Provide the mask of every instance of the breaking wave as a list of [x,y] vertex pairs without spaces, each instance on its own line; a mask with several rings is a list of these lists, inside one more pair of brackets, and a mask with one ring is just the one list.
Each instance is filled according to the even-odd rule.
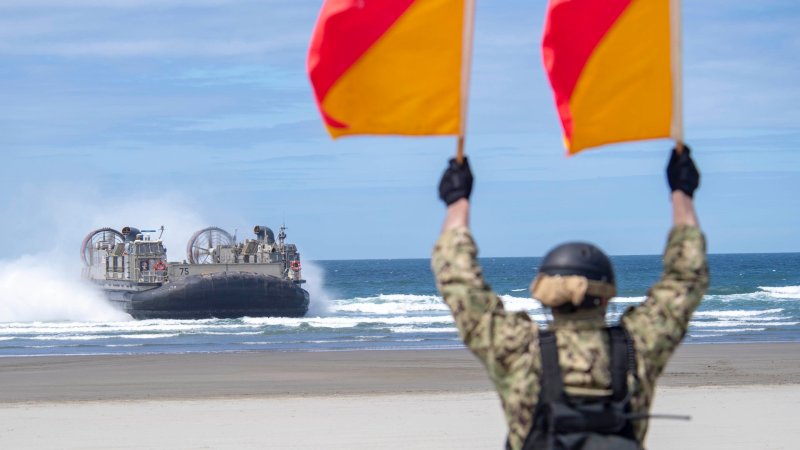
[[[98,293],[76,281],[61,282],[57,275],[51,284],[40,288],[30,297],[21,294],[11,303],[7,291],[1,298],[0,313],[5,322],[0,324],[0,355],[27,354],[82,354],[186,351],[237,351],[299,349],[316,350],[398,348],[452,348],[460,345],[456,328],[449,310],[440,295],[419,293],[383,293],[372,296],[332,297],[323,299],[325,307],[313,310],[304,318],[260,318],[181,320],[151,320],[133,321],[107,306]],[[707,295],[690,324],[689,337],[696,342],[714,342],[736,340],[752,340],[754,336],[770,333],[778,340],[791,340],[800,325],[797,303],[787,303],[800,296],[800,286],[759,287],[755,292]],[[526,311],[534,321],[544,324],[549,318],[539,302],[512,290],[512,294],[499,295],[508,311]],[[6,266],[0,265],[5,271],[0,274],[0,290],[8,291],[9,286],[34,286],[38,280],[24,277],[29,271],[8,271]],[[643,302],[644,296],[616,297],[612,302],[621,306],[610,310],[609,322],[617,321],[626,306]],[[37,314],[26,314],[10,308],[28,302]],[[45,308],[36,303],[49,296]]]
[[774,309],[760,310],[721,310],[701,311],[695,312],[694,317],[744,317],[753,318],[757,316],[780,313],[784,310],[781,308],[772,308]]
[[774,298],[783,299],[800,299],[800,286],[771,287],[765,287],[759,286],[759,289]]

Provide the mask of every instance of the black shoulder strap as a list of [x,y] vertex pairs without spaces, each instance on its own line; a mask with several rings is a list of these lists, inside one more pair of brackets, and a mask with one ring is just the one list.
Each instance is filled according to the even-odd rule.
[[563,383],[559,363],[556,336],[552,330],[539,331],[539,338],[542,372],[540,400],[546,402],[553,402],[560,398],[563,391]]
[[[628,395],[628,372],[636,376],[636,366],[634,350],[626,330],[621,325],[607,328],[609,336],[610,348],[610,365],[612,396],[612,401],[623,401]],[[563,392],[563,382],[559,362],[556,336],[552,330],[539,331],[539,340],[542,369],[542,378],[540,382],[541,390],[540,399],[545,402],[558,400]]]
[[633,348],[625,329],[620,326],[608,327],[610,346],[610,362],[611,384],[613,391],[612,399],[615,401],[623,401],[628,394],[628,390],[627,375],[630,370],[634,375],[636,374],[635,359],[633,352]]

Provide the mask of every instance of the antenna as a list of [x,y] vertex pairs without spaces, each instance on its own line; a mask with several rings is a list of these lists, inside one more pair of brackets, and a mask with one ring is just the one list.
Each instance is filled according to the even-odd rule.
[[158,240],[162,240],[162,236],[163,236],[165,230],[165,226],[163,225],[161,225],[160,229],[159,227],[160,233],[158,239]]
[[280,246],[283,247],[284,241],[286,237],[286,233],[285,232],[286,228],[285,224],[283,224],[280,229],[278,236]]

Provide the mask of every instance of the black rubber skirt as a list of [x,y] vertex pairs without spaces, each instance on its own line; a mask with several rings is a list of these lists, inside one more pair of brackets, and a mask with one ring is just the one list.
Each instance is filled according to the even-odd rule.
[[309,304],[309,293],[293,282],[272,276],[245,272],[225,272],[190,276],[172,281],[154,289],[132,294],[124,306],[126,312],[137,319],[150,319],[155,318],[174,319],[230,318],[247,317],[302,317],[307,313]]

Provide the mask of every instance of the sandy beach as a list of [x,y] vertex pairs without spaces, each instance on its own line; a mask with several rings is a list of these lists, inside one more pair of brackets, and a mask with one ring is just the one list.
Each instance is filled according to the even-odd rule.
[[[505,431],[499,403],[480,364],[465,350],[430,350],[422,351],[372,351],[301,353],[275,352],[121,356],[0,357],[0,448],[62,449],[259,448],[502,448]],[[800,343],[766,344],[682,345],[660,382],[653,413],[691,414],[692,421],[652,420],[648,449],[689,448],[796,449],[799,436],[793,417],[800,408]]]

